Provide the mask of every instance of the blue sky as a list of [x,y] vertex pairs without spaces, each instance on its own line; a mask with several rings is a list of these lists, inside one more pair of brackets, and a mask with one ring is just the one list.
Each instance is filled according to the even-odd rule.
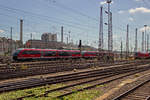
[[[36,39],[40,39],[42,33],[46,32],[50,32],[57,33],[58,35],[58,39],[60,42],[60,27],[64,25],[64,30],[65,34],[64,38],[65,42],[69,31],[71,32],[71,39],[75,43],[77,43],[79,39],[83,39],[83,44],[86,44],[97,47],[98,43],[99,25],[99,14],[100,6],[104,6],[104,10],[107,10],[107,5],[104,0],[0,0],[0,36],[4,37],[4,36],[9,38],[10,36],[10,27],[13,27],[13,39],[18,40],[19,38],[19,20],[22,19],[24,20],[24,42],[29,39],[30,39],[30,33],[33,33],[33,38]],[[134,36],[135,38],[135,28],[138,28],[138,45],[139,51],[141,48],[141,32],[143,29],[143,25],[145,24],[150,25],[150,1],[148,0],[113,0],[113,3],[111,5],[111,10],[113,14],[113,28],[114,50],[119,50],[120,48],[120,42],[122,39],[124,46],[124,50],[125,48],[126,32],[126,25],[129,24],[130,44],[130,50],[133,50],[135,42],[133,41],[135,41]],[[107,26],[104,25],[104,39],[105,47],[107,50]],[[107,16],[104,12],[104,22],[107,22]],[[147,27],[147,33],[149,33],[149,27]]]

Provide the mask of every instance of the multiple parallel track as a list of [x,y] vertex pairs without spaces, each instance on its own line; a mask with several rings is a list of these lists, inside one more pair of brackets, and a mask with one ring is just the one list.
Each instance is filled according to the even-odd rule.
[[[24,88],[36,86],[39,86],[47,84],[54,84],[67,81],[71,81],[79,79],[83,79],[87,78],[94,77],[101,75],[107,74],[107,73],[109,74],[115,72],[115,70],[119,70],[124,69],[124,70],[128,69],[132,70],[134,68],[131,66],[135,65],[139,65],[139,63],[134,64],[133,62],[132,64],[120,65],[117,67],[112,67],[108,68],[101,70],[103,69],[91,70],[80,72],[79,72],[68,74],[61,75],[49,77],[42,79],[44,78],[34,78],[28,79],[24,81],[18,82],[19,81],[15,82],[14,82],[3,84],[1,85],[0,83],[0,92],[14,90],[18,89],[22,89],[24,86]],[[12,85],[13,89],[9,89]],[[21,85],[22,87],[19,86]],[[124,67],[121,67],[122,66]]]
[[32,62],[28,63],[20,63],[14,64],[13,62],[9,68],[5,67],[4,66],[0,67],[0,80],[4,79],[13,78],[29,76],[45,74],[52,73],[67,71],[70,71],[74,69],[84,69],[96,66],[102,67],[112,65],[122,64],[134,62],[143,62],[141,61],[122,62],[119,62],[111,64],[102,63],[97,61],[90,60],[84,61],[71,61],[67,60],[69,61],[47,61],[45,62],[41,61],[43,62],[30,63]]
[[[136,73],[150,69],[149,68],[149,64],[144,65],[141,63],[136,63],[134,64],[127,64],[125,67],[125,65],[122,67],[114,67],[102,70],[96,70],[92,71],[84,72],[69,74],[53,77],[48,77],[45,79],[37,80],[35,79],[26,81],[19,83],[13,83],[0,85],[0,92],[7,91],[9,91],[19,89],[28,88],[32,87],[39,86],[47,84],[54,84],[64,82],[69,82],[77,80],[89,79],[81,82],[71,84],[67,86],[51,90],[46,91],[45,93],[38,96],[36,97],[47,96],[47,94],[51,92],[58,91],[70,88],[76,86],[89,83],[95,83],[90,86],[80,89],[75,90],[78,91],[82,91],[86,89],[94,88],[95,86],[103,84],[119,79]],[[106,81],[102,82],[96,82],[98,81],[106,78],[116,76],[114,75],[118,75],[118,78],[116,78],[116,77]],[[74,93],[73,91],[70,91],[61,95],[57,96],[57,98],[60,98],[67,95]],[[33,94],[26,96],[15,99],[16,100],[22,100],[24,98],[30,97],[34,97],[35,95],[36,94]],[[119,75],[124,73],[128,73],[126,75],[122,76]],[[91,79],[92,78],[94,79]]]
[[148,78],[148,79],[144,81],[139,84],[138,84],[129,90],[126,91],[115,98],[112,100],[150,100],[150,78]]

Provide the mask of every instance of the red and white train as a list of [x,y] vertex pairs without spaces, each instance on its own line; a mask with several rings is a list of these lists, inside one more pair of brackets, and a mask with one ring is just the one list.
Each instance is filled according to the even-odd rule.
[[82,51],[81,54],[79,50],[59,50],[43,49],[29,49],[29,48],[27,49],[24,48],[16,50],[13,54],[13,60],[17,61],[22,60],[48,60],[61,59],[65,59],[74,58],[72,59],[79,58],[93,58],[97,57],[98,53],[97,51]]
[[134,58],[137,59],[150,59],[150,53],[146,52],[137,52],[136,54],[135,52]]

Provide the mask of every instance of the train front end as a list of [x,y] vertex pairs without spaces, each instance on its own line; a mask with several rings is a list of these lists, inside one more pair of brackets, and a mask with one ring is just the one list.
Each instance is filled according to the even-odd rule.
[[16,50],[13,54],[13,59],[14,61],[18,61],[18,59],[19,61],[18,56],[21,50]]

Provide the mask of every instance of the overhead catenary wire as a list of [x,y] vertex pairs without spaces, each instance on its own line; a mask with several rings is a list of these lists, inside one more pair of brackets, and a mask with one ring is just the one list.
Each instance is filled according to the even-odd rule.
[[[64,24],[65,23],[66,25],[66,23],[71,26],[73,26],[69,24],[78,25],[79,26],[79,25],[83,27],[84,26],[89,28],[88,25],[86,25],[82,24],[84,25],[77,23],[64,20],[51,17],[39,14],[31,12],[18,9],[14,8],[7,7],[2,5],[0,5],[0,8],[4,9],[5,7],[5,11],[7,8],[7,10],[12,12],[13,13],[17,13],[18,12],[28,14],[31,16],[33,16],[44,20],[48,20],[55,23]],[[91,26],[90,28],[97,28],[92,26]],[[13,11],[18,11],[16,12]],[[51,20],[52,19],[54,20]],[[81,28],[82,27],[80,27],[80,28]],[[78,27],[78,28],[79,28],[79,27]]]
[[82,16],[86,17],[94,21],[98,21],[98,19],[90,16],[86,14],[81,12],[81,11],[76,10],[68,6],[62,5],[64,4],[57,2],[52,3],[57,5],[56,6],[60,7],[73,13],[75,13]]

